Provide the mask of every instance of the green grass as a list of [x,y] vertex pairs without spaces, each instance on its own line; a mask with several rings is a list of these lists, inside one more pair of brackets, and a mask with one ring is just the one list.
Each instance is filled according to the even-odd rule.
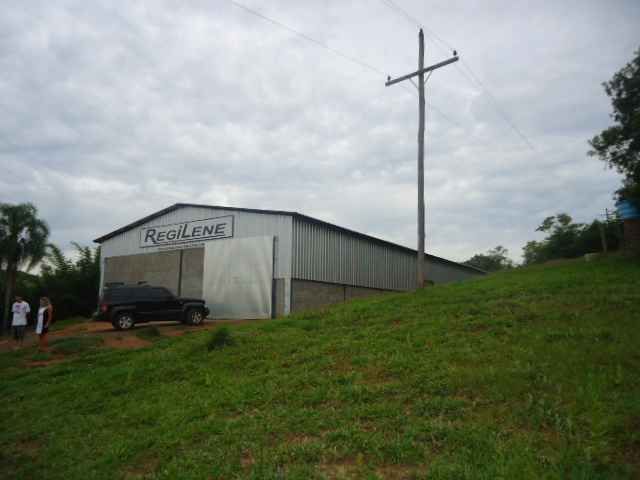
[[52,354],[49,352],[44,352],[36,351],[30,358],[31,361],[39,362],[48,361],[52,360],[53,358]]
[[1,354],[0,477],[25,479],[146,478],[170,479],[389,478],[477,479],[514,478],[600,479],[637,477],[640,473],[640,262],[615,257],[517,270],[466,283],[434,287],[418,293],[387,295],[274,321],[227,326],[236,344],[227,348],[208,351],[211,332],[200,332],[155,343],[152,347],[136,351],[91,349],[61,364],[24,370],[16,367],[16,354]]
[[50,349],[52,353],[66,355],[71,355],[85,353],[99,346],[103,343],[103,339],[95,336],[86,336],[84,337],[67,337],[55,340],[50,342]]

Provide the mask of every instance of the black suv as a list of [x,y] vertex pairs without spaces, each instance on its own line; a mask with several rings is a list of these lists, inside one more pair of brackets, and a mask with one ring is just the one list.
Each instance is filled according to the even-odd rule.
[[178,321],[191,325],[200,325],[209,314],[209,310],[202,299],[176,297],[167,288],[145,285],[136,286],[117,286],[105,289],[99,303],[98,310],[94,316],[95,321],[110,321],[117,330],[126,330],[132,328],[134,324],[152,321]]

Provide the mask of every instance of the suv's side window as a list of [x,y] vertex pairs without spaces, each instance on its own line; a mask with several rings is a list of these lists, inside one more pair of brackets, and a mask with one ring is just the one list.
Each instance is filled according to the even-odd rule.
[[114,301],[112,302],[121,301],[126,301],[131,298],[132,294],[131,289],[127,288],[119,287],[114,287],[116,288],[111,288],[105,291],[104,296],[104,301]]
[[173,298],[173,296],[167,289],[163,288],[152,288],[150,289],[149,290],[149,297],[154,300],[169,300]]
[[147,288],[134,288],[136,289],[132,289],[132,296],[134,300],[139,301],[149,300],[150,298],[150,293],[149,293],[151,289]]

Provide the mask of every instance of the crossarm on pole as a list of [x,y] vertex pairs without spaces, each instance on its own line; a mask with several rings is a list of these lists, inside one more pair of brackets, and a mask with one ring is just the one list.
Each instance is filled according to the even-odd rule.
[[459,57],[455,55],[454,57],[427,67],[409,74],[399,77],[395,79],[388,79],[384,86],[390,86],[394,84],[411,78],[415,76],[429,72],[458,61]]

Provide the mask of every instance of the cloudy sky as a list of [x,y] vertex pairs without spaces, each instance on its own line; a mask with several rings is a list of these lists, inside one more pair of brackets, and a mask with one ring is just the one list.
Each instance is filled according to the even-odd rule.
[[[621,179],[587,154],[587,140],[609,124],[610,104],[600,84],[631,59],[640,42],[640,3],[636,0],[489,1],[451,0],[394,0],[409,16],[393,8],[384,0],[237,0],[244,5],[330,47],[325,49],[226,0],[188,1],[7,1],[0,16],[0,202],[33,202],[52,228],[52,240],[67,249],[71,240],[90,245],[93,238],[176,202],[293,210],[415,248],[416,238],[417,95],[411,83],[384,88],[385,75],[397,76],[417,69],[417,21],[426,26],[427,65],[449,57],[455,46],[464,62],[438,70],[428,82],[426,158],[427,250],[458,261],[502,243],[517,260],[526,241],[537,237],[534,231],[544,217],[564,210],[583,222],[612,207],[612,194]],[[531,143],[531,148],[505,119],[505,115]]]

